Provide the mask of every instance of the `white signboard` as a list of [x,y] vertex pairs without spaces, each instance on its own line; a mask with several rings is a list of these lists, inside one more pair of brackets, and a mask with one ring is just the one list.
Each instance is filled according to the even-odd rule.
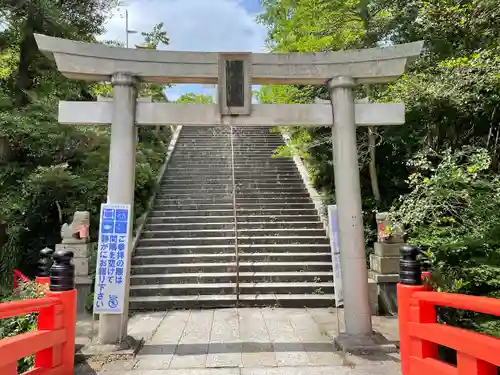
[[341,267],[340,254],[339,239],[338,216],[338,211],[336,205],[329,205],[328,210],[330,238],[332,261],[333,272],[334,286],[335,300],[337,308],[338,307],[343,305],[344,294],[343,293],[342,278]]
[[101,209],[96,274],[94,297],[94,313],[119,314],[123,313],[125,297],[125,276],[128,254],[127,254],[129,235],[131,228],[131,209],[130,205],[109,204],[102,204]]

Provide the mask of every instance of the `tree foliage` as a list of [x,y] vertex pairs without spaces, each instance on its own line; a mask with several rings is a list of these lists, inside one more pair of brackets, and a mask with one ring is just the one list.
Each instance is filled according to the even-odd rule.
[[[499,124],[500,84],[498,75],[500,28],[498,24],[500,4],[497,0],[466,0],[462,1],[438,0],[354,0],[350,1],[312,0],[261,0],[265,10],[258,18],[268,29],[268,44],[274,52],[297,51],[328,51],[389,45],[424,40],[422,57],[409,66],[408,73],[392,84],[358,88],[355,94],[358,99],[367,98],[372,101],[404,101],[406,105],[406,122],[404,126],[380,127],[371,134],[365,129],[358,129],[358,149],[366,232],[375,234],[374,211],[389,210],[407,225],[409,241],[428,246],[430,260],[441,290],[499,297],[500,275],[498,232],[499,154]],[[306,160],[315,186],[324,193],[327,200],[334,201],[331,133],[329,129],[316,127],[298,128],[288,129],[291,136],[290,146],[278,150],[278,154],[297,153]],[[328,99],[327,88],[307,86],[262,86],[258,101],[270,103],[311,103],[318,99]],[[443,315],[446,319],[490,332],[498,327],[471,315],[458,315]],[[370,165],[375,163],[381,199],[374,199]]]
[[[111,87],[105,83],[87,84],[66,79],[57,70],[54,63],[39,52],[33,37],[34,33],[95,42],[110,12],[116,5],[116,0],[93,0],[85,1],[26,0],[22,2],[0,1],[0,16],[5,28],[0,33],[0,193],[0,222],[8,228],[0,254],[0,285],[7,294],[11,292],[12,269],[18,268],[28,276],[32,276],[40,248],[60,243],[60,229],[63,222],[70,221],[75,210],[87,210],[91,212],[91,237],[95,239],[98,226],[98,213],[100,204],[106,201],[107,177],[109,158],[109,127],[65,126],[57,122],[57,100],[95,100],[97,95],[111,96]],[[135,215],[142,215],[156,180],[156,173],[163,162],[166,148],[170,135],[170,129],[141,128],[139,132],[136,161]],[[152,96],[153,101],[166,100],[163,86],[141,84],[139,96]],[[168,41],[162,26],[153,30],[161,33],[161,41]]]

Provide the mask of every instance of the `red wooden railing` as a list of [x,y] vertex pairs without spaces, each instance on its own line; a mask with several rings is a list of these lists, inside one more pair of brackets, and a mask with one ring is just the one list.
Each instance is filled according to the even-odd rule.
[[[441,306],[472,311],[496,316],[500,316],[500,300],[491,298],[445,293],[432,292],[427,285],[408,285],[398,284],[398,300],[400,339],[400,350],[403,375],[497,375],[497,366],[500,366],[500,339],[459,328],[437,323],[436,306]],[[457,353],[457,366],[438,360],[438,345],[454,349]]]
[[[0,340],[0,375],[17,375],[17,360],[35,353],[35,364],[33,369],[24,373],[24,375],[64,375],[73,374],[76,315],[76,289],[71,290],[59,292],[46,291],[43,298],[9,302],[0,304],[0,319],[13,317],[35,312],[39,312],[37,330],[18,335]],[[40,286],[47,287],[48,278],[36,278]]]

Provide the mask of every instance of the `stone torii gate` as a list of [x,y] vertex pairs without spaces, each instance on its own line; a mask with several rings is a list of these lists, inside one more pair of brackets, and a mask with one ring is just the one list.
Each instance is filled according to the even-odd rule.
[[[40,50],[55,60],[59,70],[68,78],[91,81],[110,81],[113,87],[113,101],[83,102],[59,102],[59,122],[67,124],[111,125],[111,141],[108,184],[108,203],[129,204],[134,207],[136,125],[169,125],[200,126],[229,125],[242,126],[265,125],[313,125],[333,126],[335,189],[339,218],[339,240],[343,281],[346,334],[343,339],[369,339],[372,334],[371,315],[366,264],[358,160],[356,144],[356,126],[399,125],[404,123],[404,103],[371,103],[355,104],[352,89],[358,84],[373,84],[393,81],[403,73],[408,62],[419,56],[423,43],[419,42],[380,48],[340,52],[310,53],[222,53],[157,51],[112,47],[100,44],[90,44],[40,35],[35,35]],[[218,84],[218,104],[186,104],[150,103],[137,101],[136,85],[137,81],[157,83],[181,83]],[[295,84],[328,85],[332,104],[252,104],[252,84]],[[117,343],[126,332],[128,311],[126,306],[123,315],[104,314],[99,319],[99,338],[102,343]],[[129,284],[131,248],[129,248],[125,286]]]

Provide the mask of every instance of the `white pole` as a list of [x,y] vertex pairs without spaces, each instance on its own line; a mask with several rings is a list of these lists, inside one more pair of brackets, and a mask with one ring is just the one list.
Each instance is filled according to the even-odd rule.
[[342,282],[344,290],[344,309],[346,332],[347,336],[368,336],[372,334],[371,313],[369,298],[368,277],[366,263],[359,169],[356,138],[355,107],[352,90],[355,85],[354,79],[350,77],[337,77],[328,82],[332,102],[334,123],[333,130],[333,153],[335,173],[335,192],[338,211],[339,242],[342,274]]
[[128,11],[127,9],[125,14],[126,24],[125,30],[126,34],[126,48],[130,47],[129,46],[129,33],[128,16]]
[[[135,114],[137,93],[135,77],[124,73],[117,73],[112,76],[111,83],[113,87],[113,118],[111,126],[111,135],[108,180],[108,203],[115,204],[130,204],[132,208],[130,215],[133,219],[135,176],[136,136]],[[114,344],[120,342],[127,331],[130,270],[130,263],[132,256],[132,233],[129,233],[128,248],[128,263],[124,272],[125,296],[123,315],[119,314],[101,314],[99,322],[99,341],[103,344]]]

